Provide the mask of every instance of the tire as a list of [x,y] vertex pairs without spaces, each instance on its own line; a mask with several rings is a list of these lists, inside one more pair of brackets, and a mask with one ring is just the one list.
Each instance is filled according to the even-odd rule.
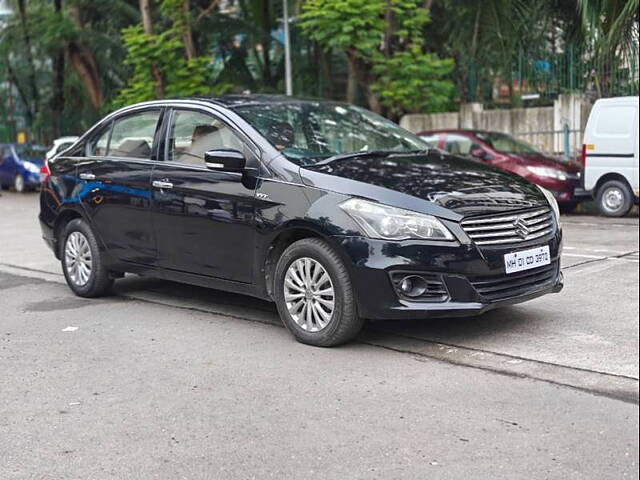
[[[75,294],[82,297],[101,297],[110,291],[113,281],[104,263],[104,256],[100,250],[96,238],[88,224],[83,219],[73,219],[65,226],[62,238],[60,257],[63,273],[68,285]],[[81,267],[79,263],[90,264],[88,272]],[[74,262],[74,257],[82,259]],[[89,263],[85,260],[89,258]],[[76,264],[77,268],[73,269]]]
[[634,206],[634,199],[632,193],[629,188],[624,182],[616,180],[611,180],[603,184],[598,191],[597,200],[599,209],[603,215],[611,217],[622,217],[628,214]]
[[[365,321],[358,316],[351,280],[347,268],[334,249],[321,239],[309,238],[296,241],[284,251],[277,263],[274,278],[274,291],[276,304],[283,323],[296,339],[302,343],[323,347],[336,346],[352,340],[361,330]],[[317,272],[317,285],[311,284],[311,288],[307,288],[301,273],[307,271],[313,278]],[[331,287],[333,294],[333,308],[328,320],[326,315],[322,315],[318,309],[327,314],[332,297],[327,293]],[[305,290],[304,297],[291,300],[294,296],[302,294]],[[311,312],[308,317],[305,303]],[[325,272],[329,279],[323,282]],[[292,274],[298,274],[298,283]],[[326,293],[313,295],[313,291]],[[320,324],[324,320],[327,325]]]
[[560,203],[559,206],[561,213],[565,214],[569,214],[574,213],[578,206],[578,202],[563,202],[565,203]]
[[20,193],[24,193],[27,189],[26,182],[24,178],[21,174],[17,174],[14,178],[14,180],[13,187],[15,192]]

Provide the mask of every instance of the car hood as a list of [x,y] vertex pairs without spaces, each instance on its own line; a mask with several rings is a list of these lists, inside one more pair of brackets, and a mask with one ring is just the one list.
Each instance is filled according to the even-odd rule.
[[384,203],[420,211],[430,210],[419,199],[440,207],[433,214],[447,216],[445,211],[456,212],[452,218],[535,207],[547,204],[544,196],[538,188],[520,177],[492,167],[458,157],[437,152],[426,154],[400,154],[384,157],[359,157],[340,160],[325,165],[307,166],[300,169],[300,177],[305,184],[349,195],[360,196]]

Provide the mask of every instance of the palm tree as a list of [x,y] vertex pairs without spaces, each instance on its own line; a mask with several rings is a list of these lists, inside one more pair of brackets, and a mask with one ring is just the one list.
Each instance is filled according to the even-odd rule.
[[593,43],[595,54],[595,59],[600,71],[594,77],[600,96],[606,96],[613,93],[613,76],[618,67],[625,66],[637,74],[639,29],[640,14],[639,12],[640,0],[577,0],[585,31],[585,37]]

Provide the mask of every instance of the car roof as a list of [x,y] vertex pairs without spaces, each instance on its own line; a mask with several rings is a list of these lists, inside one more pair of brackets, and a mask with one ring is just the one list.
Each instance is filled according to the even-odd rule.
[[325,103],[340,104],[340,102],[329,100],[306,97],[293,97],[284,95],[272,94],[231,94],[218,97],[191,97],[181,98],[178,100],[191,100],[203,102],[208,102],[232,109],[247,106],[262,105],[285,104],[318,103]]

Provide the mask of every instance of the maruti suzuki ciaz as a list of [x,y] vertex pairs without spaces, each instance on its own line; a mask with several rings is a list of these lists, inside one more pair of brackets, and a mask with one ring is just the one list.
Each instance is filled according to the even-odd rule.
[[245,95],[208,99],[201,98],[154,101],[123,108],[107,116],[44,168],[40,218],[44,238],[59,260],[68,285],[77,296],[94,297],[107,293],[114,280],[129,272],[250,295],[275,302],[283,322],[298,341],[319,346],[333,346],[350,340],[359,332],[365,319],[407,319],[472,315],[562,290],[563,282],[560,266],[562,239],[557,202],[549,192],[513,174],[430,148],[424,141],[366,109],[335,102],[274,96]]

